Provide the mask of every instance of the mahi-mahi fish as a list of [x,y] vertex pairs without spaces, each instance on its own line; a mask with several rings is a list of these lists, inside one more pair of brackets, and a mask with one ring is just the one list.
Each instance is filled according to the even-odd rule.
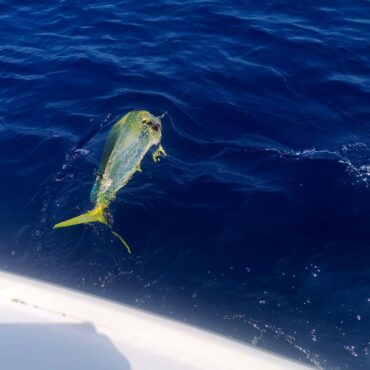
[[144,110],[135,110],[128,113],[120,119],[111,129],[106,142],[98,174],[91,193],[91,200],[95,205],[93,209],[81,215],[55,225],[54,228],[61,228],[75,225],[95,222],[99,222],[108,226],[113,234],[123,243],[129,253],[131,253],[131,249],[126,242],[120,235],[113,231],[107,219],[106,214],[109,205],[114,199],[118,191],[128,183],[128,182],[137,171],[141,172],[141,163],[144,157],[152,146],[157,147],[152,156],[154,162],[158,162],[161,156],[167,156],[161,144],[162,130],[161,117],[156,117],[149,112]]

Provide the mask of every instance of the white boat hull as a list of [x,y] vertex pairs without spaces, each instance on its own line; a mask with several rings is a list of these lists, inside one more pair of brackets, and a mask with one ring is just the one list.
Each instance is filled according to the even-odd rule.
[[192,370],[201,369],[224,370],[273,370],[306,369],[307,367],[253,347],[238,343],[205,331],[126,306],[34,280],[0,272],[0,369],[9,370],[105,370]]

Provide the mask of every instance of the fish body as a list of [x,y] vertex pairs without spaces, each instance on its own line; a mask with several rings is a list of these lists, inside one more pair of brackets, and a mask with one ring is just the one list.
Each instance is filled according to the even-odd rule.
[[[91,200],[95,205],[94,209],[84,214],[63,222],[56,224],[53,228],[58,228],[71,226],[83,223],[100,222],[110,227],[105,214],[106,210],[120,189],[125,186],[136,172],[141,170],[140,166],[143,159],[152,146],[159,145],[152,157],[156,163],[161,155],[166,155],[164,149],[160,144],[162,133],[162,126],[160,117],[153,116],[150,112],[143,110],[136,110],[128,113],[119,120],[111,129],[106,142],[97,178],[93,187],[91,195]],[[117,236],[130,252],[130,249],[122,237],[112,230],[112,233]]]
[[111,130],[105,148],[100,168],[100,173],[96,181],[97,190],[96,193],[96,201],[97,205],[106,206],[113,200],[116,194],[122,187],[126,185],[133,175],[140,167],[141,162],[145,155],[153,145],[159,144],[161,139],[161,122],[159,118],[155,117],[146,111],[134,111],[129,113],[119,120]]

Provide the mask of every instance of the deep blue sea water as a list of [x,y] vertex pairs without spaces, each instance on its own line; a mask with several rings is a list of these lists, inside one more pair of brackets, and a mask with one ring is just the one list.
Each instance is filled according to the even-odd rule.
[[[219,332],[224,335],[299,359],[324,369],[369,369],[370,324],[370,3],[366,1],[117,1],[110,3],[101,0],[33,2],[1,0],[0,11],[0,267],[103,296]],[[117,118],[135,108],[145,108],[157,115],[168,110],[163,126],[163,144],[169,156],[156,165],[148,157],[143,164],[143,173],[136,175],[111,206],[115,228],[123,234],[135,252],[130,256],[103,225],[90,225],[54,231],[52,224],[91,209],[89,196],[108,131]]]

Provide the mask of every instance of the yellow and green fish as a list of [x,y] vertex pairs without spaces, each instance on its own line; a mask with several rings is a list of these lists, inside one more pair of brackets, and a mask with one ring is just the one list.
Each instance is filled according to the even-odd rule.
[[161,144],[162,128],[161,117],[156,117],[149,112],[144,110],[135,110],[128,113],[124,116],[112,127],[106,142],[100,166],[100,169],[91,193],[91,200],[95,205],[94,209],[81,215],[55,225],[54,228],[61,228],[81,224],[96,222],[100,222],[108,226],[112,232],[125,246],[128,252],[131,253],[131,249],[126,242],[120,235],[113,231],[106,217],[106,211],[119,190],[124,187],[137,171],[141,172],[141,163],[144,157],[152,146],[157,146],[156,151],[152,155],[154,162],[159,161],[161,155],[167,156]]

